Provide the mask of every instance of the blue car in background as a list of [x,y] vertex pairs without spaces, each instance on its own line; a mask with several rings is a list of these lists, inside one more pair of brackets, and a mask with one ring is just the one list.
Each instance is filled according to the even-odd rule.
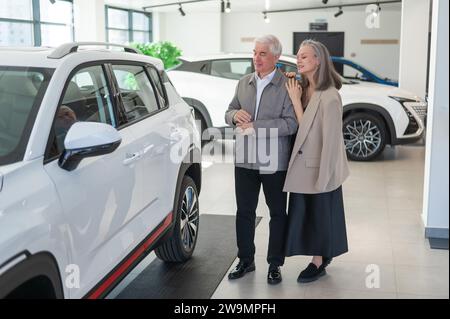
[[333,56],[332,60],[337,70],[343,70],[345,66],[353,68],[355,72],[355,76],[350,78],[364,81],[373,82],[381,84],[389,85],[398,87],[398,82],[394,80],[388,78],[384,78],[377,75],[358,64],[350,60],[341,57],[337,57]]

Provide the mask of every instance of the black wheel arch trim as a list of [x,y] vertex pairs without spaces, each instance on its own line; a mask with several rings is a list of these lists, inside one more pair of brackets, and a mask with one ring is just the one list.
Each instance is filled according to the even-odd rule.
[[38,277],[44,276],[49,279],[52,285],[54,294],[56,298],[60,299],[64,298],[64,293],[61,276],[56,259],[50,252],[42,252],[34,254],[30,254],[27,250],[18,254],[3,265],[6,265],[17,257],[25,255],[25,259],[19,262],[0,276],[0,298],[5,298],[18,287],[31,280]]
[[213,127],[212,121],[209,113],[206,107],[203,103],[196,99],[187,97],[183,97],[183,100],[189,105],[199,112],[205,121],[207,128],[209,128]]
[[387,125],[389,139],[387,144],[396,145],[401,143],[397,137],[395,125],[389,112],[382,107],[378,105],[366,103],[355,103],[353,104],[348,104],[343,107],[344,119],[346,113],[353,111],[361,111],[368,110],[381,116],[384,121]]

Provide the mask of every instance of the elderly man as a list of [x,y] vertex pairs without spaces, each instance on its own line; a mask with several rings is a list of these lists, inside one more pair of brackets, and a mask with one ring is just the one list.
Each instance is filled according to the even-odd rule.
[[[287,195],[282,192],[292,148],[293,135],[297,132],[298,125],[293,107],[285,86],[286,79],[283,73],[277,69],[276,65],[282,52],[282,47],[276,36],[268,35],[255,40],[253,61],[256,72],[243,77],[239,82],[235,94],[225,115],[225,119],[228,125],[236,128],[235,187],[237,206],[236,228],[239,263],[229,274],[229,279],[241,278],[247,273],[255,270],[254,258],[255,250],[254,240],[256,212],[261,184],[270,213],[270,230],[267,260],[269,267],[267,279],[269,284],[278,284],[282,279],[280,267],[284,264],[284,251],[285,231],[287,218],[286,209]],[[261,157],[268,154],[271,160],[270,170],[262,162]]]

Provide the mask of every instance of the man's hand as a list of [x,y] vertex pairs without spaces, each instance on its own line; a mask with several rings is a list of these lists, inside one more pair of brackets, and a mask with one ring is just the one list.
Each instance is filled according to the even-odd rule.
[[248,122],[250,123],[246,123],[240,124],[237,126],[243,130],[245,130],[251,128],[253,129],[254,128],[253,123],[254,122]]
[[237,125],[240,125],[245,124],[251,122],[251,115],[247,112],[245,110],[241,109],[234,115],[233,120]]
[[248,123],[240,124],[237,127],[237,133],[241,134],[242,135],[254,135],[255,131],[254,129],[253,122]]

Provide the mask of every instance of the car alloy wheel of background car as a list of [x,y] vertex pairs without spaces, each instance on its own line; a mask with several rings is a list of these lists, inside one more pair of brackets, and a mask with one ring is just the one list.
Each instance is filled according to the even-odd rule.
[[347,155],[351,160],[358,161],[367,161],[375,158],[384,150],[386,143],[386,130],[382,121],[382,120],[375,116],[365,113],[357,113],[351,115],[344,119],[343,130],[345,146],[346,146]]

